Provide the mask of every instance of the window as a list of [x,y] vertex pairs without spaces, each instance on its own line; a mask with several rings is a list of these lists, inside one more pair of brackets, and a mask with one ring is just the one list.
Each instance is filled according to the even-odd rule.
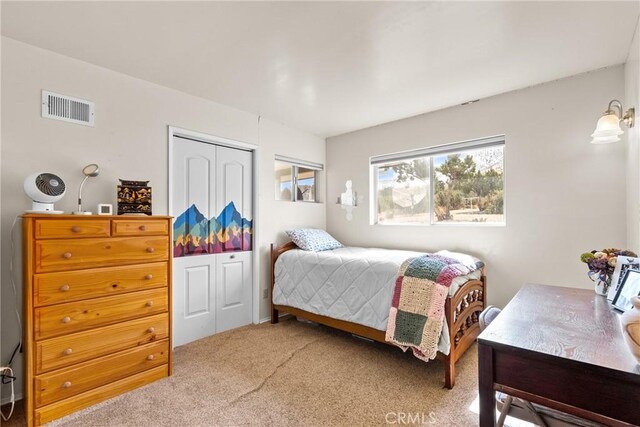
[[372,157],[370,162],[372,166],[374,208],[372,212],[372,222],[382,224],[473,224],[505,224],[504,199],[504,136],[500,136],[404,152]]
[[297,196],[296,200],[301,201],[316,201],[315,195],[316,181],[316,170],[305,168],[297,165],[296,170]]
[[317,202],[317,172],[323,169],[323,165],[315,163],[290,158],[283,156],[276,155],[275,162],[275,200],[294,201]]
[[387,163],[377,166],[376,171],[377,184],[376,188],[377,210],[377,222],[387,224],[429,224],[430,186],[430,163],[427,158],[422,157],[403,161]]
[[285,200],[292,201],[293,175],[293,166],[289,163],[276,160],[275,163],[275,196],[276,200]]

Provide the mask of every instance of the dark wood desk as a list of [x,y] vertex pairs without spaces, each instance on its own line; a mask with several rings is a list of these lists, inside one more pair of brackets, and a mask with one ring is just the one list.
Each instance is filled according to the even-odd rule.
[[640,425],[640,366],[627,349],[623,338],[618,314],[611,309],[605,297],[595,295],[594,290],[587,290],[528,284],[524,286],[502,312],[479,337],[479,371],[480,427],[491,427],[495,426],[495,394],[496,390],[587,419],[613,426]]

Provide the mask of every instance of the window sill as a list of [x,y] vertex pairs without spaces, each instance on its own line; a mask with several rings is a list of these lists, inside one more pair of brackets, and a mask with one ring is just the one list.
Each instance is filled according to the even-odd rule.
[[287,200],[275,199],[276,202],[292,203],[311,204],[323,204],[323,202],[319,201],[297,201]]
[[396,223],[392,224],[375,222],[376,223],[370,223],[370,225],[386,227],[391,227],[395,226],[402,227],[506,227],[506,222],[498,223],[435,223],[427,224],[429,223],[420,224],[400,223]]

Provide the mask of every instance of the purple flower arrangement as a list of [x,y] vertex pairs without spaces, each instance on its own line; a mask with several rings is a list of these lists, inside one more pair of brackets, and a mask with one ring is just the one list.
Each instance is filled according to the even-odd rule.
[[617,257],[622,256],[637,257],[637,255],[632,251],[613,248],[607,248],[600,251],[594,251],[583,253],[580,257],[581,261],[587,264],[589,270],[588,274],[591,279],[595,281],[596,278],[604,282],[608,285],[611,283],[611,279],[617,263]]

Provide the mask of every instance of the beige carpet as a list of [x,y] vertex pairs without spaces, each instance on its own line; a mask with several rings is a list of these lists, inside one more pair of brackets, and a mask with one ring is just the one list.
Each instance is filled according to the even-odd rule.
[[[411,424],[423,424],[441,426],[474,426],[478,424],[478,416],[468,409],[477,396],[477,352],[475,346],[459,361],[456,387],[452,390],[443,389],[443,368],[440,362],[424,363],[392,347],[368,342],[334,330],[290,319],[275,325],[266,324],[249,326],[217,335],[177,348],[174,354],[174,372],[173,376],[58,420],[49,425],[62,426],[190,426],[235,425],[319,426],[330,425],[384,425],[388,422],[396,425]],[[12,421],[3,425],[19,425],[21,416]]]

